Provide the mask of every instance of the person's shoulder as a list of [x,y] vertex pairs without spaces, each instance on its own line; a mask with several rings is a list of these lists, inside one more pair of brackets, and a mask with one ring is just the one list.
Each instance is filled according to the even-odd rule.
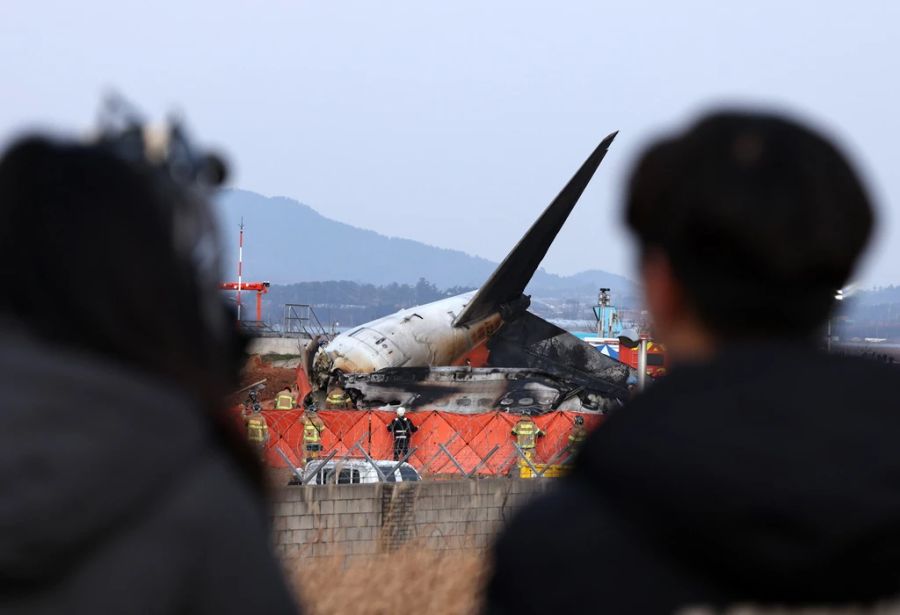
[[571,521],[574,526],[595,516],[605,505],[590,486],[580,480],[564,479],[556,483],[546,492],[535,496],[513,514],[508,523],[506,532],[511,535],[520,530],[524,531],[537,538],[542,528],[549,531],[546,533],[555,533],[559,529],[556,525],[562,518]]
[[764,394],[773,404],[801,393],[823,398],[839,399],[847,395],[858,396],[866,391],[876,392],[887,400],[900,393],[900,365],[894,366],[859,357],[830,354],[802,344],[770,341],[729,345],[711,361],[674,367],[668,375],[651,384],[647,389],[613,414],[611,424],[622,423],[622,415],[642,419],[648,414],[685,408],[695,409],[730,402],[741,396]]
[[272,550],[270,529],[264,497],[242,474],[236,464],[224,454],[211,454],[198,464],[171,496],[170,517],[173,524],[180,527],[191,550],[194,563],[190,600],[193,612],[225,614],[246,612],[293,613],[298,612],[284,579],[282,570]]
[[853,407],[856,416],[861,412],[880,412],[887,407],[892,407],[893,401],[900,396],[900,366],[893,366],[868,358],[809,350],[805,352],[799,350],[772,357],[769,361],[759,365],[759,375],[747,380],[769,391],[772,397],[796,401],[803,399],[825,411],[832,410],[837,413]]
[[603,512],[603,507],[589,488],[579,481],[563,480],[546,493],[536,496],[514,513],[495,541],[496,579],[502,582],[520,577],[533,567],[533,557],[549,561],[556,561],[561,557],[581,557],[575,551],[587,546],[586,556],[590,549],[586,544],[597,539],[596,525]]
[[265,504],[262,495],[241,472],[236,462],[223,452],[213,450],[206,453],[196,462],[183,470],[181,479],[177,481],[168,496],[170,508],[178,521],[196,529],[195,537],[199,539],[207,535],[219,536],[228,534],[238,528],[264,534],[267,522]]
[[[588,604],[597,604],[598,596],[602,596],[603,606],[613,612],[651,612],[671,597],[664,559],[657,546],[647,541],[641,530],[618,511],[589,480],[564,478],[548,492],[530,501],[515,514],[495,541],[493,552],[494,566],[487,590],[487,613],[504,613],[583,612]],[[632,607],[641,604],[642,586],[657,583],[658,595],[653,596],[647,610]]]
[[900,363],[891,364],[861,356],[837,355],[824,355],[821,360],[821,366],[835,372],[849,373],[875,384],[882,386],[900,386],[900,380],[896,377],[900,372]]
[[596,571],[604,569],[609,561],[599,554],[617,551],[628,542],[633,531],[628,522],[620,516],[598,489],[588,481],[568,478],[559,480],[547,493],[536,496],[515,512],[495,542],[495,551],[498,567],[514,574],[524,573],[535,564],[534,557],[543,562],[554,562],[561,581],[568,576],[578,576],[581,569]]

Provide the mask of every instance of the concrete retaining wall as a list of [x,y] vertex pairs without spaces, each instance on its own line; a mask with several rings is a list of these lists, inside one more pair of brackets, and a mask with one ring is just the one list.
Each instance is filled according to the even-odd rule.
[[501,524],[519,506],[551,485],[553,480],[484,479],[472,480],[286,487],[277,492],[274,513],[275,546],[285,558],[386,553],[408,542],[436,549],[478,549],[487,547]]
[[249,354],[258,354],[262,355],[269,354],[292,355],[299,355],[309,342],[307,338],[283,337],[258,337],[251,340],[248,351]]

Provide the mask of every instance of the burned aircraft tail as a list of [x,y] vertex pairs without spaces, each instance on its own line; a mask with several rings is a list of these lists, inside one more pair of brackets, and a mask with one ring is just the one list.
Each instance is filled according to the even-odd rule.
[[501,306],[515,301],[520,298],[540,263],[604,157],[617,132],[605,137],[567,184],[513,249],[454,321],[453,326],[460,327],[477,321],[497,312]]

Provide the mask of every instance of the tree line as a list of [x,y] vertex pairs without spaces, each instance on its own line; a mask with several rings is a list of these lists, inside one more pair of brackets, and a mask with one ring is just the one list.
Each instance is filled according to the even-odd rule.
[[416,284],[396,284],[378,285],[347,281],[305,282],[286,285],[273,285],[264,299],[264,319],[273,324],[281,321],[284,304],[312,304],[318,316],[325,326],[337,321],[343,326],[354,326],[389,314],[401,309],[434,301],[469,291],[475,288],[457,286],[441,289],[424,278],[420,278]]

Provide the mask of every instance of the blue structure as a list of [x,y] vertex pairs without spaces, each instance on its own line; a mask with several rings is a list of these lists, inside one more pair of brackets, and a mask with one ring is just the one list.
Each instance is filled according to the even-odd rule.
[[603,354],[618,361],[619,355],[618,345],[614,344],[605,343],[605,341],[598,338],[596,334],[592,332],[572,332],[573,335],[590,344]]
[[572,331],[571,334],[588,343],[603,354],[615,360],[619,360],[619,347],[618,338],[623,329],[623,325],[619,317],[617,308],[611,304],[610,288],[601,288],[599,293],[598,304],[592,308],[597,322],[597,332]]
[[615,306],[611,305],[610,292],[610,288],[601,288],[599,293],[598,304],[593,307],[594,314],[597,321],[597,337],[602,338],[618,338],[622,328],[617,309]]

